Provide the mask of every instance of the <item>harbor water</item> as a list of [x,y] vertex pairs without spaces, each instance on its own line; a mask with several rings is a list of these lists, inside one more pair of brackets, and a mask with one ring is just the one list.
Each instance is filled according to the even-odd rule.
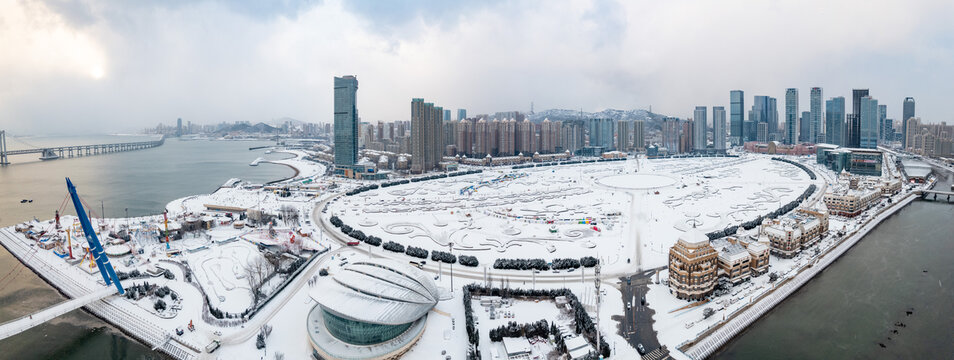
[[[172,138],[157,148],[40,162],[38,154],[12,157],[13,165],[0,168],[0,226],[9,226],[35,217],[41,220],[51,219],[67,195],[65,177],[70,177],[95,217],[104,212],[106,217],[138,216],[161,213],[169,201],[189,195],[212,192],[229,179],[235,177],[255,182],[265,182],[293,176],[295,171],[284,165],[265,163],[252,167],[248,163],[260,156],[269,159],[285,158],[288,154],[264,154],[265,150],[248,151],[250,147],[275,144],[267,141],[217,141],[201,140],[187,141]],[[0,359],[150,359],[163,357],[104,322],[79,309],[16,336],[0,341]],[[62,296],[4,249],[0,249],[0,323],[24,316],[65,300]],[[145,141],[153,138],[118,136],[91,136],[18,139],[7,137],[11,149],[29,146],[72,145]],[[67,203],[65,214],[74,214],[72,204]],[[24,198],[33,202],[21,203]]]
[[[942,202],[916,201],[882,223],[833,264],[727,344],[712,357],[719,359],[954,359],[954,260],[954,205]],[[942,190],[950,189],[950,174],[945,174],[935,188]]]

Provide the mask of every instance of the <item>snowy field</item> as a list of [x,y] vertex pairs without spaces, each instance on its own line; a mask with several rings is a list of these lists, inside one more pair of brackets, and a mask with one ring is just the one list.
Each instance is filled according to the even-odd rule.
[[604,271],[619,273],[635,270],[634,264],[642,269],[666,265],[668,249],[683,231],[694,226],[706,232],[737,224],[773,210],[799,196],[812,182],[806,173],[794,166],[770,160],[768,156],[744,155],[739,158],[718,158],[638,160],[510,170],[487,170],[478,174],[399,185],[365,192],[333,202],[325,216],[336,215],[349,225],[367,234],[430,250],[446,250],[452,243],[455,254],[475,255],[481,263],[489,265],[498,258],[573,258],[596,256],[604,260]]

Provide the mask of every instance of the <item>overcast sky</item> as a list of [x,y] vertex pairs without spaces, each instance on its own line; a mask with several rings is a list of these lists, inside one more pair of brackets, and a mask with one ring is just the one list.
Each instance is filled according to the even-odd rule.
[[334,75],[355,74],[359,80],[359,113],[364,121],[409,119],[411,97],[422,97],[446,108],[466,108],[470,114],[517,110],[563,108],[587,110],[649,108],[658,113],[689,118],[695,105],[728,105],[730,89],[745,89],[747,109],[754,95],[775,96],[783,113],[785,87],[799,88],[801,111],[808,110],[809,87],[823,86],[825,98],[844,95],[850,103],[851,88],[870,88],[872,95],[888,105],[888,117],[899,119],[904,96],[916,97],[918,115],[929,122],[954,121],[950,106],[954,88],[954,1],[708,1],[490,1],[486,2],[414,1],[192,1],[180,0],[94,1],[30,1],[0,0],[0,128],[16,134],[128,132],[181,118],[198,123],[244,120],[255,122],[290,117],[314,123],[332,120],[332,84]]

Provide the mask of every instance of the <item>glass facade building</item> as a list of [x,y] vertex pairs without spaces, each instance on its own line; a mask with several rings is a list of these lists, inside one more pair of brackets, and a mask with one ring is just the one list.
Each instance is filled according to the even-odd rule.
[[798,143],[799,126],[798,125],[798,90],[795,88],[789,88],[786,90],[785,101],[785,120],[787,132],[785,140],[785,143],[790,144],[794,144]]
[[744,92],[741,90],[732,90],[730,93],[730,140],[733,145],[741,145],[747,138],[744,134]]
[[397,325],[389,325],[368,323],[351,320],[337,315],[322,308],[322,315],[326,329],[336,338],[347,343],[357,345],[369,345],[381,343],[392,339],[406,331],[413,323]]
[[835,97],[826,101],[825,108],[826,142],[830,144],[842,146],[845,145],[844,135],[845,123],[845,97]]
[[334,143],[335,147],[334,156],[336,166],[348,167],[352,166],[357,162],[358,150],[358,118],[356,106],[356,93],[358,86],[358,82],[355,76],[334,77]]
[[859,147],[864,148],[873,149],[877,147],[879,136],[879,114],[878,101],[870,96],[866,96],[860,99],[860,140]]

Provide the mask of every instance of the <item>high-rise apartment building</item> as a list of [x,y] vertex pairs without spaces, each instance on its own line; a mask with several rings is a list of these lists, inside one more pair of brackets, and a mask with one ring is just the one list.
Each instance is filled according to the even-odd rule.
[[822,142],[822,135],[824,128],[823,122],[824,116],[822,106],[823,90],[819,87],[812,87],[810,94],[810,133],[808,137],[808,142],[814,143],[818,143]]
[[575,154],[585,146],[585,128],[583,120],[571,120],[563,123],[560,129],[560,143],[565,151],[569,151],[574,154]]
[[830,144],[842,146],[847,145],[844,138],[845,124],[845,97],[835,97],[826,101],[825,106],[826,142]]
[[545,118],[543,122],[540,125],[540,153],[548,154],[557,152],[557,149],[561,147],[559,141],[561,132],[562,122],[552,122],[548,119]]
[[355,76],[334,77],[334,144],[335,174],[344,174],[347,168],[352,167],[357,162],[358,150],[358,127],[359,123],[356,105],[356,92],[358,88],[358,81]]
[[726,115],[724,107],[720,106],[713,106],[713,146],[714,150],[721,152],[726,150],[726,128],[725,130],[726,120],[725,115]]
[[695,151],[705,151],[707,146],[707,106],[696,106],[694,112],[693,124],[692,149]]
[[680,146],[681,122],[678,118],[672,117],[664,117],[662,124],[662,146],[670,153],[678,153]]
[[733,146],[741,145],[745,141],[746,137],[744,133],[744,92],[741,90],[732,90],[730,93],[730,133],[729,138]]
[[790,144],[797,144],[799,139],[798,134],[800,129],[798,125],[798,90],[795,88],[789,88],[786,90],[785,101],[786,102],[785,109],[785,118],[787,134],[786,135],[785,143]]
[[645,128],[645,124],[643,120],[634,120],[634,128],[633,137],[634,139],[633,144],[636,151],[642,151],[646,148]]
[[617,121],[616,142],[615,146],[616,150],[626,152],[630,151],[632,148],[631,142],[633,122],[631,121]]
[[908,119],[914,117],[915,117],[915,101],[913,97],[906,97],[903,102],[903,113],[901,121],[902,125],[902,145],[905,149],[909,146],[907,144],[908,132]]
[[414,98],[411,103],[411,153],[412,157],[411,168],[412,173],[422,173],[436,169],[441,161],[444,152],[443,137],[443,109],[431,103],[425,103],[423,98]]
[[877,147],[879,136],[879,119],[878,101],[870,96],[865,96],[860,99],[860,140],[859,147],[873,149]]

